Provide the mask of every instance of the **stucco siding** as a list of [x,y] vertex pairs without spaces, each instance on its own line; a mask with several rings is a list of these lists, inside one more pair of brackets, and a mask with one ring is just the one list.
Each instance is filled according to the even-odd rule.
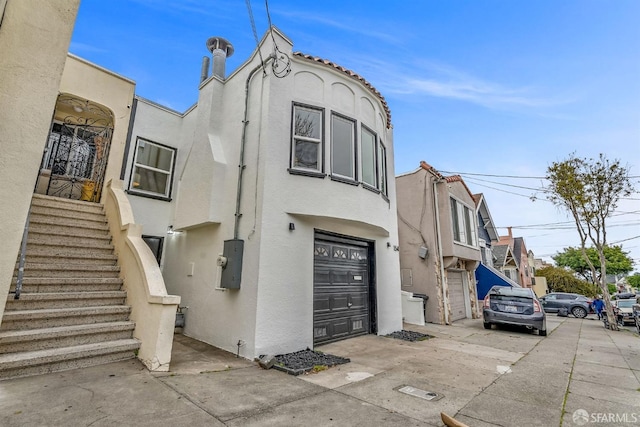
[[0,124],[0,141],[3,151],[0,160],[0,200],[11,201],[0,206],[2,243],[4,256],[0,262],[0,315],[2,316],[11,280],[30,203],[58,92],[67,52],[79,3],[79,0],[60,0],[43,2],[39,0],[9,0],[1,3],[0,50]]

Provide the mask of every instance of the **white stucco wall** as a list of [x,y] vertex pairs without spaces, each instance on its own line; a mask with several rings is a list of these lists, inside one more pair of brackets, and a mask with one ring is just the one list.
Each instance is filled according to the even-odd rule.
[[12,277],[26,219],[59,88],[62,73],[79,3],[79,0],[53,0],[45,2],[38,0],[10,0],[0,2],[0,11],[2,18],[0,30],[0,144],[3,150],[0,159],[0,200],[11,201],[0,204],[0,233],[2,237],[2,253],[0,263],[0,318],[3,312]]
[[[395,198],[392,131],[386,128],[386,115],[380,100],[359,82],[342,72],[292,55],[290,42],[280,34],[275,33],[279,48],[291,58],[292,73],[283,79],[274,78],[269,64],[264,78],[256,54],[223,81],[213,77],[201,85],[197,107],[182,119],[182,124],[173,123],[153,140],[168,145],[167,136],[180,129],[174,198],[167,206],[174,206],[172,223],[180,232],[165,239],[164,274],[168,292],[182,296],[181,305],[187,306],[185,334],[235,353],[240,343],[239,355],[250,358],[260,354],[294,351],[313,345],[313,249],[315,228],[374,242],[375,252],[378,333],[385,334],[402,328],[398,253],[392,247],[398,244]],[[292,101],[325,107],[327,119],[333,110],[352,118],[366,125],[380,136],[387,149],[388,198],[359,186],[332,181],[328,175],[322,179],[289,174]],[[219,290],[220,269],[216,264],[217,255],[222,253],[224,241],[233,238],[246,83],[251,71],[256,71],[250,81],[243,180],[238,237],[244,241],[242,284],[240,290]],[[154,209],[151,200],[132,201],[137,222],[156,227],[154,220],[144,219],[150,215],[166,217],[165,208]],[[134,133],[142,132],[160,118],[161,113],[142,108],[137,111]],[[268,57],[272,49],[270,36],[263,39],[263,57]],[[329,125],[326,121],[325,164],[329,165]],[[288,229],[289,222],[296,224],[294,232]]]

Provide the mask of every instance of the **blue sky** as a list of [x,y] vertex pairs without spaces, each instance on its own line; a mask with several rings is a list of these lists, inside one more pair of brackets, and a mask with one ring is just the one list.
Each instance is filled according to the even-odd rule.
[[[541,178],[551,162],[562,160],[574,152],[581,157],[597,156],[601,152],[629,167],[637,187],[640,183],[640,0],[547,0],[345,1],[269,0],[270,21],[294,42],[294,50],[331,60],[362,75],[382,93],[391,108],[394,135],[396,175],[416,169],[422,159],[444,173],[460,172],[473,193],[484,193],[500,234],[506,234],[508,225],[538,257],[546,258],[567,246],[579,244],[574,228],[565,229],[569,217],[544,200],[533,202],[528,198],[545,184]],[[136,94],[183,112],[196,101],[202,56],[209,55],[204,42],[213,35],[229,39],[236,51],[227,61],[227,74],[247,59],[256,46],[245,0],[82,0],[70,48],[72,53],[136,81]],[[636,271],[640,271],[640,193],[620,202],[618,214],[610,219],[609,242],[621,242],[636,262]],[[258,38],[269,28],[265,1],[251,1]]]

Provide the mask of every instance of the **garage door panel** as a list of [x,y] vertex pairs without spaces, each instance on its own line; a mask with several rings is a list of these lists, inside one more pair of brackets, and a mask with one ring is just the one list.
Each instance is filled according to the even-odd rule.
[[447,274],[449,294],[449,301],[452,313],[452,321],[460,320],[466,318],[466,307],[463,287],[464,285],[462,274],[462,272],[450,271]]
[[368,249],[365,243],[354,241],[354,247],[344,243],[337,244],[316,240],[314,256],[314,344],[333,341],[357,335],[369,333],[370,329],[369,302],[369,280],[367,255]]

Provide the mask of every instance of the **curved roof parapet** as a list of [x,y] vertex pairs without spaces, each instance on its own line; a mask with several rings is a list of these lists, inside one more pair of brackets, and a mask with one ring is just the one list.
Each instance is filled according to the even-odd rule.
[[352,78],[359,81],[366,87],[379,99],[382,104],[386,114],[387,124],[387,129],[391,128],[391,112],[385,99],[380,92],[371,85],[368,81],[358,74],[335,63],[328,60],[299,52],[294,52],[293,55],[315,62],[331,67],[346,74]]

